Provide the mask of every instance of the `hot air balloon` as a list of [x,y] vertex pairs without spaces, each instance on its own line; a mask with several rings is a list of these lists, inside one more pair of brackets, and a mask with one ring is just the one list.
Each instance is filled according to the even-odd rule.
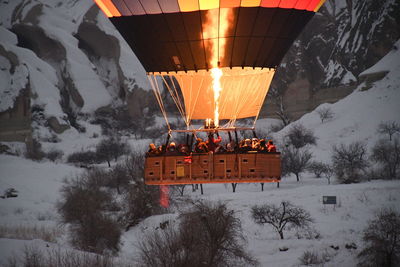
[[[308,22],[326,0],[94,0],[100,8],[108,17],[130,46],[144,67],[168,127],[167,143],[172,132],[192,133],[191,141],[186,142],[192,147],[193,138],[201,132],[213,133],[218,132],[228,132],[230,141],[234,132],[237,142],[237,130],[247,130],[254,131],[258,117],[276,69],[287,51]],[[145,170],[145,183],[157,185],[203,183],[279,182],[281,177],[280,152],[266,153],[255,151],[241,152],[237,151],[229,153],[192,153],[188,155],[159,155],[146,157]],[[186,125],[186,129],[171,129],[160,92],[165,89],[170,93]],[[254,121],[251,127],[238,127],[237,120],[253,117]],[[195,128],[192,123],[193,120],[205,120],[204,126]]]

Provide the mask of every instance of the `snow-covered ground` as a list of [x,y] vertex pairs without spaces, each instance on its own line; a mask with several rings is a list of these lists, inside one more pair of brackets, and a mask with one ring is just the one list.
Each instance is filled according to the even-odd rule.
[[[274,184],[266,184],[263,193],[259,184],[239,184],[236,193],[232,193],[230,185],[204,185],[204,195],[186,188],[185,195],[191,198],[226,202],[229,208],[233,209],[242,222],[244,233],[247,238],[249,250],[262,266],[300,266],[299,258],[306,251],[330,254],[331,260],[324,266],[355,266],[357,262],[356,256],[362,247],[362,231],[370,219],[382,208],[392,208],[400,212],[400,180],[385,181],[377,180],[355,184],[345,185],[335,183],[328,185],[326,179],[316,179],[312,174],[304,173],[298,183],[293,176],[283,178],[279,188]],[[316,160],[329,162],[331,147],[340,143],[348,144],[355,141],[363,141],[370,149],[381,137],[376,132],[377,125],[382,121],[393,120],[400,124],[400,50],[396,50],[376,65],[373,70],[377,71],[390,63],[389,72],[384,79],[377,81],[368,91],[361,91],[362,85],[353,93],[337,103],[328,105],[334,113],[334,118],[323,123],[315,111],[305,115],[297,122],[313,130],[317,138],[317,145],[310,148]],[[7,188],[13,187],[20,192],[17,198],[0,199],[0,226],[32,226],[58,227],[58,216],[55,208],[63,178],[78,174],[82,170],[63,163],[54,163],[47,161],[33,162],[17,156],[0,155],[0,192]],[[298,239],[295,231],[286,232],[285,240],[281,240],[271,227],[258,225],[249,217],[252,205],[267,203],[279,204],[282,200],[287,200],[306,209],[315,220],[313,226],[320,235],[319,239]],[[161,221],[176,219],[176,213],[150,217],[123,234],[121,250],[119,256],[124,259],[131,259],[137,251],[136,243],[142,239],[143,235],[155,230]],[[98,138],[93,137],[93,133],[100,133],[100,129],[93,126],[85,125],[87,129],[85,135],[70,129],[60,136],[61,142],[52,145],[58,149],[62,149],[66,155],[81,148],[89,148],[98,142]],[[26,244],[46,249],[57,247],[70,248],[62,235],[53,244],[39,240],[28,241],[0,238],[0,264],[5,262],[14,252],[19,254]],[[322,205],[322,196],[337,196],[339,202],[336,207]],[[140,150],[145,149],[149,140],[127,140]],[[274,139],[280,140],[290,126],[274,135]],[[259,124],[264,128],[274,122],[269,120],[261,120]],[[355,243],[358,249],[346,249],[345,244]],[[283,247],[289,248],[284,253],[278,250]],[[53,144],[46,143],[43,147],[48,148]],[[336,251],[330,246],[339,246]]]

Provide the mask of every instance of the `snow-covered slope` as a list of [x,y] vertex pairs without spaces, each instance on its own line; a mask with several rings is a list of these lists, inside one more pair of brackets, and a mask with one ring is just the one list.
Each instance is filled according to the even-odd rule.
[[[366,85],[362,84],[352,94],[334,104],[323,104],[314,111],[305,115],[296,122],[302,124],[307,128],[313,130],[317,138],[317,147],[310,147],[316,158],[327,162],[330,158],[330,150],[333,145],[348,144],[357,141],[362,141],[370,148],[382,137],[377,134],[376,130],[380,122],[389,121],[395,121],[400,124],[400,50],[395,48],[372,67],[362,73],[368,73],[384,71],[390,71],[382,80],[376,81],[370,89],[366,91],[361,90]],[[319,108],[330,108],[334,114],[333,119],[322,123],[317,111]],[[291,124],[278,133],[274,136],[281,139],[291,127]],[[397,41],[396,46],[400,46],[400,41]]]
[[[261,193],[259,184],[239,184],[236,193],[232,193],[229,185],[204,185],[205,195],[186,189],[185,194],[191,198],[226,202],[235,212],[242,222],[245,235],[248,241],[248,248],[262,266],[299,266],[299,259],[305,251],[314,251],[320,255],[324,253],[331,259],[323,266],[355,266],[357,262],[357,255],[362,247],[362,230],[378,210],[384,207],[400,210],[400,181],[375,181],[348,185],[334,184],[328,185],[324,179],[317,179],[310,174],[304,174],[300,182],[296,182],[294,177],[288,177],[283,179],[278,190],[275,184],[265,185],[265,191]],[[318,138],[317,146],[311,147],[315,159],[329,161],[331,145],[363,140],[370,148],[379,137],[376,133],[376,127],[381,121],[392,120],[400,122],[400,50],[394,50],[378,63],[372,70],[390,69],[389,73],[380,81],[375,82],[368,91],[357,90],[344,99],[329,106],[335,114],[332,120],[322,123],[315,111],[302,117],[297,123],[302,123],[305,127],[313,129]],[[57,223],[57,215],[54,208],[62,182],[62,178],[75,175],[81,171],[64,163],[34,162],[14,156],[0,155],[0,191],[12,186],[21,192],[17,198],[0,199],[0,226],[21,225],[55,227]],[[288,231],[283,241],[269,226],[258,226],[250,217],[250,209],[253,205],[267,203],[279,204],[283,200],[288,200],[306,209],[315,220],[314,227],[320,234],[320,239],[298,238],[295,231]],[[168,219],[176,221],[176,213],[150,217],[123,234],[123,242],[119,257],[130,260],[137,251],[137,242],[143,239],[143,235],[156,230],[160,222]],[[89,132],[80,135],[75,131],[67,130],[57,148],[70,152],[72,148],[76,149],[85,144],[90,145],[93,140],[89,138],[96,129],[89,128]],[[46,250],[46,243],[39,241],[12,241],[6,238],[0,238],[0,263],[4,263],[13,252],[22,254],[23,244],[34,245]],[[338,204],[335,208],[331,206],[323,206],[322,199],[323,195],[334,195],[338,197]],[[62,237],[57,244],[50,244],[50,249],[59,246],[64,249],[70,247]],[[346,249],[345,244],[355,243],[358,249]],[[278,138],[284,135],[289,128],[285,128],[274,137]],[[283,247],[287,247],[289,251],[283,252],[278,250]],[[336,251],[330,246],[340,246]],[[144,140],[139,140],[137,146],[142,144]]]
[[92,0],[45,1],[39,0],[0,1],[0,56],[1,76],[0,93],[1,97],[0,112],[13,107],[13,102],[23,88],[30,89],[32,94],[32,105],[38,105],[43,108],[46,119],[53,117],[57,118],[59,123],[68,125],[70,118],[82,113],[91,114],[99,108],[109,105],[119,105],[126,102],[128,96],[137,88],[149,89],[145,71],[129,47],[107,18],[99,10]]

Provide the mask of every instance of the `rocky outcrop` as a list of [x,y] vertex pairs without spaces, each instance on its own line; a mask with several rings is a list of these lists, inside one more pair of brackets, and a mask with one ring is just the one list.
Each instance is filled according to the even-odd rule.
[[[321,90],[329,91],[341,87],[350,86],[357,82],[357,78],[360,73],[373,65],[391,50],[394,44],[400,37],[400,2],[395,0],[360,1],[348,0],[334,0],[327,1],[313,18],[285,56],[275,75],[264,109],[271,109],[275,105],[271,98],[274,95],[284,96],[284,101],[288,107],[302,101],[314,101],[316,93]],[[334,90],[327,95],[335,95]],[[304,88],[305,80],[308,85]],[[269,113],[263,110],[263,114]]]

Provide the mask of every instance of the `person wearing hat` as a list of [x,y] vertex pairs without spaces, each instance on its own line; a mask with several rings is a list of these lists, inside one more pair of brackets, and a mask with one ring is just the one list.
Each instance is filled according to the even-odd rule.
[[272,139],[271,141],[270,139],[267,144],[268,153],[269,152],[277,152],[276,147],[273,143]]
[[209,133],[207,142],[206,143],[209,151],[215,152],[216,148],[220,145],[219,144],[222,140],[222,138],[217,134],[217,138],[214,138],[213,134],[211,133]]
[[258,138],[252,138],[252,145],[251,143],[252,147],[252,150],[258,150],[259,145],[259,141]]
[[243,146],[241,148],[242,152],[252,151],[250,150],[252,150],[252,146],[251,139],[245,139],[244,142]]
[[197,153],[206,153],[208,152],[208,148],[206,144],[201,138],[197,138],[196,141],[194,151]]
[[263,152],[268,152],[267,146],[266,144],[266,140],[264,139],[260,139],[259,145],[258,147],[258,151]]
[[149,151],[148,149],[147,155],[152,155],[152,156],[156,155],[160,154],[159,153],[154,143],[150,143],[152,144],[149,144]]

